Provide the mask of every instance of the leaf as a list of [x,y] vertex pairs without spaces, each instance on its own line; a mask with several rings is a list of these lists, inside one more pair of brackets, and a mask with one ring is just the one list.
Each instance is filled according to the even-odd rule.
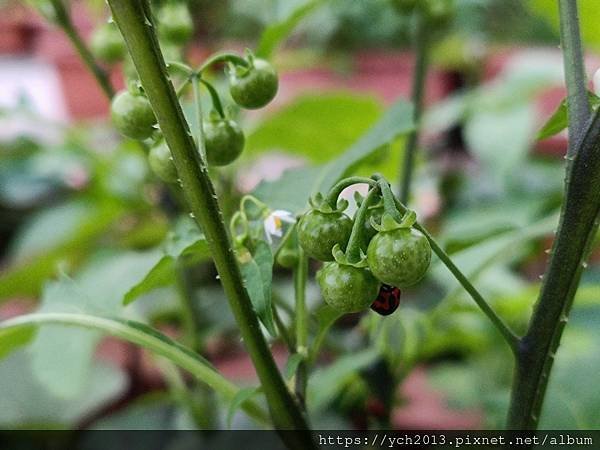
[[546,139],[559,133],[565,129],[568,125],[567,108],[567,102],[565,97],[549,119],[539,131],[536,138],[537,140],[541,140]]
[[210,253],[207,242],[195,223],[185,218],[177,223],[174,230],[167,237],[163,251],[154,255],[150,269],[143,278],[131,287],[123,297],[123,304],[128,305],[143,295],[153,290],[173,283],[176,276],[176,263],[179,257],[186,263],[197,263],[210,258]]
[[325,368],[317,369],[310,378],[308,385],[307,398],[307,404],[313,413],[322,409],[328,405],[342,389],[345,381],[354,374],[374,362],[378,355],[377,349],[368,349],[341,357],[332,364]]
[[295,353],[289,357],[286,363],[284,371],[284,375],[287,380],[291,380],[297,371],[299,366],[305,359],[303,355],[299,353]]
[[[589,46],[596,50],[600,49],[600,31],[597,26],[600,21],[600,11],[597,7],[596,3],[592,1],[580,1],[579,4],[579,11],[580,27],[583,41]],[[553,0],[531,0],[525,3],[533,12],[546,19],[558,33],[559,29],[559,18],[558,3]]]
[[305,209],[310,195],[319,191],[324,192],[343,177],[351,172],[359,165],[364,162],[378,150],[394,141],[397,137],[408,132],[413,129],[412,113],[412,105],[400,100],[387,110],[375,125],[344,152],[331,162],[323,167],[307,167],[286,171],[278,180],[261,183],[253,193],[258,198],[272,207],[276,205],[296,213],[300,212]]
[[[58,324],[68,326],[74,326],[114,336],[145,348],[157,355],[164,357],[183,369],[187,370],[226,399],[231,400],[237,395],[239,388],[219,374],[209,363],[191,350],[178,343],[156,330],[142,323],[119,319],[96,316],[88,314],[64,313],[37,313],[19,316],[0,323],[0,330],[43,325],[48,324]],[[245,401],[241,407],[250,415],[262,423],[266,421],[266,415],[263,410],[250,401]]]
[[464,135],[469,147],[490,173],[495,175],[499,179],[504,179],[509,171],[521,163],[525,157],[534,139],[535,115],[533,105],[522,103],[509,108],[482,110],[470,116],[465,125]]
[[0,360],[4,358],[20,347],[29,343],[34,335],[35,329],[31,327],[25,327],[21,328],[4,330],[0,331],[0,342],[2,342],[2,346],[0,346]]
[[273,317],[271,293],[273,262],[273,255],[270,246],[264,241],[258,241],[253,254],[244,255],[240,262],[241,270],[246,288],[255,311],[262,323],[273,337],[277,336]]
[[[71,429],[81,423],[83,419],[92,417],[113,401],[119,398],[125,391],[127,387],[127,377],[122,371],[112,366],[96,362],[84,382],[85,387],[79,396],[66,399],[55,395],[38,382],[26,351],[19,351],[0,361],[0,398],[2,398],[2,408],[0,408],[0,428],[4,429],[27,428],[67,428]],[[4,346],[3,333],[0,337],[0,347]]]
[[[552,115],[545,124],[539,131],[537,136],[537,140],[543,140],[555,135],[567,128],[568,124],[568,117],[567,100],[565,97]],[[590,91],[588,91],[588,97],[592,110],[596,110],[600,104],[600,98]]]
[[330,328],[343,314],[339,311],[332,308],[328,304],[324,304],[316,311],[316,315],[318,322],[318,330],[310,350],[310,358],[313,362],[318,355],[321,346]]
[[[85,312],[99,314],[116,314],[119,310],[122,297],[132,284],[148,270],[155,252],[129,252],[98,257],[85,267],[75,281],[63,275],[59,280],[49,283],[44,290],[39,312]],[[79,395],[91,370],[93,354],[100,337],[98,333],[86,330],[69,328],[56,325],[39,330],[29,350],[32,356],[32,366],[39,381],[56,395],[67,398]]]
[[[13,249],[17,264],[5,272],[0,277],[0,303],[4,300],[17,295],[34,296],[38,295],[44,281],[56,273],[58,262],[69,262],[75,260],[78,255],[86,252],[98,237],[108,229],[123,212],[120,206],[110,203],[102,205],[95,203],[81,203],[76,201],[61,207],[59,212],[54,213],[46,211],[36,216],[29,223]],[[61,232],[63,220],[68,224],[66,233]],[[52,236],[57,231],[58,236]],[[49,241],[53,245],[46,245]]]
[[[452,255],[452,259],[455,264],[467,277],[471,282],[475,282],[480,275],[493,264],[510,258],[523,249],[523,244],[533,239],[541,237],[550,233],[555,229],[558,219],[554,214],[531,225],[499,234],[476,245],[474,245]],[[462,291],[462,288],[443,264],[439,261],[432,269],[432,273],[438,281],[450,291],[447,297],[452,297]]]
[[373,127],[354,144],[339,157],[327,165],[322,173],[318,182],[317,186],[313,186],[313,192],[325,192],[338,181],[345,176],[375,151],[382,147],[391,143],[401,135],[405,134],[414,129],[413,114],[413,106],[409,103],[403,100],[399,100],[389,108]]
[[265,59],[269,59],[277,46],[291,34],[300,21],[319,6],[326,2],[323,0],[312,0],[300,5],[289,14],[284,20],[270,25],[264,30],[262,34],[256,50],[256,55]]
[[262,152],[273,151],[290,153],[313,163],[325,163],[338,156],[353,143],[375,123],[382,112],[382,106],[371,97],[343,92],[327,92],[329,93],[303,95],[263,120],[247,137],[245,151],[249,156],[255,156]]
[[250,387],[246,388],[240,389],[231,401],[228,408],[226,422],[229,429],[231,428],[232,421],[235,414],[238,409],[248,400],[261,391],[261,387]]

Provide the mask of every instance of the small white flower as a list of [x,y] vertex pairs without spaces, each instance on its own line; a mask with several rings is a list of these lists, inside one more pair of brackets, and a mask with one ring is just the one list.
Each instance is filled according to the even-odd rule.
[[263,224],[266,238],[270,245],[272,242],[272,237],[276,237],[281,238],[283,235],[284,223],[292,224],[296,222],[296,221],[292,213],[288,211],[284,210],[274,210],[266,217]]

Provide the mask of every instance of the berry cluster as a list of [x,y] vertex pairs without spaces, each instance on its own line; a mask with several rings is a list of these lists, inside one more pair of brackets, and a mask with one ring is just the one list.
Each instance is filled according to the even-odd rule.
[[338,201],[335,195],[325,198],[319,195],[311,200],[311,209],[302,216],[297,225],[298,241],[308,256],[326,263],[316,275],[324,299],[330,306],[343,312],[358,312],[370,306],[383,315],[391,314],[398,305],[400,290],[415,285],[425,276],[431,260],[431,247],[426,237],[413,227],[416,218],[414,212],[408,210],[402,217],[396,206],[396,201],[386,181],[379,177],[366,198],[357,197],[359,208],[353,219],[344,212],[349,203],[344,200]]
[[[212,63],[227,62],[229,93],[235,104],[246,109],[255,109],[264,107],[274,98],[278,90],[278,75],[270,63],[258,58],[248,51],[244,58],[231,54],[221,54],[209,57],[204,65],[196,71],[182,63],[168,61],[171,53],[178,59],[181,55],[181,46],[190,40],[193,34],[193,22],[185,3],[167,3],[157,10],[158,31],[164,56],[167,60],[167,66],[183,71],[189,82],[202,84],[210,94],[214,109],[201,124],[203,139],[204,155],[207,163],[212,166],[228,166],[241,155],[245,144],[245,137],[240,125],[224,111],[218,91],[201,75]],[[116,94],[111,102],[111,117],[116,128],[124,136],[138,140],[150,140],[149,164],[154,173],[165,182],[174,183],[177,179],[177,172],[171,153],[160,132],[155,115],[149,102],[136,79],[137,75],[130,61],[125,61],[125,70],[132,78],[128,88]],[[114,64],[125,60],[126,52],[123,40],[115,24],[110,21],[95,30],[90,43],[96,57],[108,64]]]

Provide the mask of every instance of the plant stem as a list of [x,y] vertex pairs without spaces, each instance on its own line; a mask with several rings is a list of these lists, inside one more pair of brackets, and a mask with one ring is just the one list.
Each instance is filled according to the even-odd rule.
[[81,59],[90,71],[109,100],[114,96],[114,90],[110,82],[106,72],[97,62],[89,49],[75,27],[69,13],[61,0],[50,0],[54,11],[56,24],[63,30],[78,53]]
[[356,176],[345,178],[334,185],[329,191],[325,199],[325,200],[332,208],[336,207],[339,196],[342,192],[344,190],[350,186],[356,184],[367,184],[372,187],[375,187],[377,183],[372,179],[364,177]]
[[176,284],[177,290],[181,303],[182,319],[185,336],[186,345],[195,351],[198,351],[200,347],[198,340],[198,325],[193,303],[193,293],[190,287],[186,274],[185,266],[181,261],[177,261],[176,266]]
[[590,108],[587,92],[583,50],[580,35],[577,0],[558,0],[560,17],[561,43],[567,92],[569,146],[568,154],[573,155],[577,146],[577,141],[585,132],[585,128],[590,115]]
[[304,361],[299,364],[296,374],[296,385],[295,389],[297,397],[304,406],[306,393],[308,370],[306,359],[308,355],[308,318],[306,308],[306,286],[308,274],[308,259],[302,248],[298,245],[298,262],[293,274],[295,295],[295,324],[296,352],[304,357]]
[[245,67],[248,67],[248,62],[242,57],[236,54],[232,53],[218,53],[213,55],[206,59],[203,63],[195,72],[200,74],[209,67],[215,63],[228,62]]
[[429,59],[429,45],[426,22],[420,13],[415,16],[416,24],[415,43],[415,67],[413,79],[411,99],[414,107],[413,114],[413,119],[415,126],[407,138],[401,170],[399,193],[399,198],[403,204],[408,204],[411,188],[412,176],[414,169],[416,152],[419,139],[420,122],[423,110],[424,93]]
[[[428,240],[433,251],[464,288],[483,312],[490,320],[503,337],[515,355],[519,344],[519,339],[503,320],[492,308],[485,299],[467,278],[453,262],[449,255],[445,252],[432,236],[418,221],[412,226],[422,233]],[[408,209],[398,200],[394,197],[397,207],[403,215]]]
[[[81,327],[88,329],[93,329],[124,340],[149,350],[157,355],[162,356],[193,375],[200,381],[209,386],[216,392],[228,400],[233,400],[239,392],[239,388],[219,374],[210,364],[184,347],[153,329],[145,330],[149,327],[141,328],[142,324],[137,324],[130,321],[100,317],[85,314],[67,313],[36,313],[18,316],[0,323],[0,330],[48,324],[56,324]],[[249,399],[242,406],[247,413],[262,424],[267,422],[266,414],[263,409]]]
[[275,324],[284,343],[285,343],[286,347],[291,354],[295,351],[295,344],[286,327],[281,317],[277,308],[273,304],[273,315]]
[[222,104],[220,100],[219,95],[213,86],[207,81],[200,77],[197,79],[205,86],[209,93],[211,97],[213,108],[218,112],[219,116],[223,119],[225,118],[225,113],[223,109]]
[[[565,199],[562,206],[561,215],[549,262],[537,303],[530,321],[527,333],[522,339],[516,364],[507,423],[508,429],[533,429],[537,427],[550,373],[557,350],[589,252],[598,229],[600,208],[600,114],[597,110],[583,133],[576,133],[586,120],[570,110],[582,106],[569,97],[578,95],[582,88],[568,82],[569,131],[571,147],[567,160],[565,184]],[[565,50],[565,58],[573,58],[572,47],[580,47],[578,31],[576,9],[569,8],[568,2],[561,1],[561,23],[564,40],[571,42],[571,51]],[[576,64],[566,68],[567,72],[578,69]],[[567,76],[567,80],[579,78],[572,74]]]
[[[246,347],[254,364],[268,403],[274,426],[278,429],[308,430],[308,425],[305,418],[286,385],[275,363],[263,335],[256,315],[247,292],[225,227],[215,191],[208,174],[207,166],[197,150],[172,85],[168,80],[164,61],[154,31],[149,3],[145,1],[109,0],[113,16],[124,38],[146,93],[156,115],[161,129],[172,152],[179,177],[190,208],[207,239],[222,284]],[[286,444],[293,449],[317,448],[309,431],[286,435]]]
[[376,187],[369,190],[360,207],[355,214],[354,222],[349,240],[347,245],[346,254],[347,261],[351,263],[356,263],[360,261],[361,246],[364,230],[364,223],[367,217],[368,209],[374,197],[380,191]]

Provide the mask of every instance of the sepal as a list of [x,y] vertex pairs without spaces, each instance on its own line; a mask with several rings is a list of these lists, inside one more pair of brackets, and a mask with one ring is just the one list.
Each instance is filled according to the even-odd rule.
[[361,248],[360,254],[360,258],[358,262],[349,262],[345,253],[340,248],[339,244],[336,244],[331,251],[335,261],[339,264],[342,265],[352,266],[358,268],[368,268],[367,258],[365,254]]

